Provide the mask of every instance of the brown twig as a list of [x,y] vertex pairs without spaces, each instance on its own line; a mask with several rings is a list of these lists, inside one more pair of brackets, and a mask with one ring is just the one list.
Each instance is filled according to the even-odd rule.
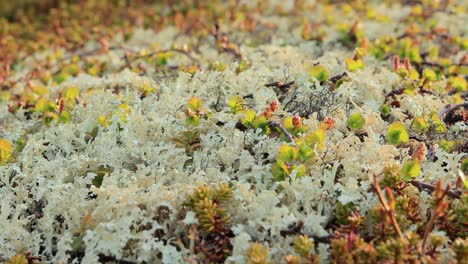
[[[403,235],[396,219],[395,214],[394,208],[391,208],[387,203],[381,191],[377,173],[374,173],[374,189],[385,211],[390,218],[392,225],[400,239],[405,242],[406,242],[406,240]],[[389,187],[384,188],[389,199],[394,201],[394,198],[392,193]]]
[[[446,188],[442,191],[442,182],[443,181],[439,180],[435,188],[434,199],[435,197],[435,206],[430,219],[427,225],[424,233],[420,250],[420,254],[422,257],[425,253],[425,251],[426,243],[430,233],[432,230],[438,217],[442,216],[444,214],[444,210],[448,207],[448,203],[442,201],[448,193],[450,189],[450,184],[447,184]],[[442,192],[440,195],[441,190]]]
[[302,230],[304,226],[304,222],[303,221],[299,221],[290,228],[286,229],[284,229],[280,230],[280,235],[284,237],[288,236],[289,235],[296,235],[301,234],[301,230]]
[[269,121],[268,124],[271,129],[275,128],[279,128],[282,133],[286,136],[295,147],[297,147],[297,146],[292,135],[278,122],[276,121]]
[[[432,184],[422,182],[414,180],[410,181],[410,183],[419,189],[423,189],[428,190],[432,193],[436,188],[436,186]],[[461,196],[462,192],[459,190],[448,190],[447,195],[449,197],[455,199],[459,199]]]
[[440,111],[439,111],[438,115],[440,119],[446,121],[443,118],[443,116],[452,112],[461,107],[468,108],[468,102],[464,102],[464,103],[455,104],[453,105],[449,105],[444,108]]

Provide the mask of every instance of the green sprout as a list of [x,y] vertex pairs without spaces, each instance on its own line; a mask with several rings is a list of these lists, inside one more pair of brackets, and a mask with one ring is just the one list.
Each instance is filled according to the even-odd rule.
[[403,165],[401,171],[401,179],[404,181],[408,181],[416,177],[421,173],[421,169],[419,160],[415,159],[414,159],[410,161],[409,161],[404,164]]
[[11,144],[8,141],[4,139],[0,139],[0,165],[4,164],[5,163],[10,159],[11,155],[13,152],[13,148]]
[[386,136],[387,142],[393,145],[398,145],[398,144],[407,142],[409,140],[409,136],[402,122],[395,122],[391,124],[390,124],[388,128]]
[[432,69],[426,68],[425,68],[422,73],[423,76],[426,80],[431,81],[435,81],[437,79],[437,75],[436,74]]
[[387,104],[383,104],[380,106],[380,110],[379,108],[382,117],[386,117],[390,115],[391,110],[389,106]]
[[270,129],[268,125],[268,121],[266,117],[262,115],[257,116],[255,111],[250,109],[246,109],[248,110],[243,110],[242,113],[244,116],[240,121],[245,127],[249,128],[258,129],[260,128],[264,134],[268,134],[270,133]]
[[312,68],[310,71],[310,76],[316,79],[321,82],[324,81],[328,80],[330,77],[330,73],[328,69],[321,65],[317,65],[313,67]]
[[346,67],[347,70],[353,72],[364,68],[364,64],[361,59],[357,59],[349,58],[349,57],[345,59]]
[[307,172],[307,169],[303,163],[309,162],[313,158],[314,154],[313,150],[309,147],[305,145],[300,145],[299,147],[291,146],[284,144],[279,147],[278,154],[276,161],[272,166],[271,171],[275,180],[278,181],[284,181],[294,170],[296,173],[296,177],[299,178],[305,176]]
[[441,139],[438,143],[439,147],[445,151],[445,152],[450,153],[451,153],[456,144],[455,141],[450,141],[443,139]]
[[[287,117],[283,120],[282,124],[285,129],[294,136],[298,136],[299,134],[304,133],[307,131],[307,127],[301,123],[303,122],[299,116],[294,116],[292,117]],[[285,141],[285,135],[282,134],[281,136]]]
[[189,99],[185,113],[187,117],[186,119],[186,123],[193,126],[197,126],[200,122],[200,118],[202,118],[206,119],[212,116],[212,112],[211,114],[207,109],[202,108],[202,102],[197,97],[193,97]]
[[351,114],[347,121],[347,126],[354,131],[359,129],[363,127],[365,123],[365,119],[364,118],[360,113],[356,112],[356,113]]
[[233,96],[228,102],[228,106],[230,107],[230,111],[232,114],[236,114],[244,110],[245,104],[243,98],[239,96]]
[[426,132],[428,130],[429,126],[425,119],[422,117],[418,117],[413,119],[412,126],[416,131],[421,132]]

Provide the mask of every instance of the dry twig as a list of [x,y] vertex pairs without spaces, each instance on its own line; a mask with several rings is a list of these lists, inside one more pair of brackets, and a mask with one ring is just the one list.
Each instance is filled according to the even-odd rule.
[[[390,218],[392,225],[399,237],[402,241],[406,242],[406,240],[403,235],[396,219],[395,214],[394,208],[390,207],[387,203],[381,191],[380,186],[378,179],[378,175],[374,173],[374,189],[385,211]],[[385,190],[388,197],[391,202],[393,201],[394,203],[394,198],[392,193],[389,187],[386,187]]]
[[278,122],[276,121],[269,121],[268,124],[271,129],[278,128],[279,128],[282,133],[286,136],[295,147],[297,147],[297,146],[292,135]]

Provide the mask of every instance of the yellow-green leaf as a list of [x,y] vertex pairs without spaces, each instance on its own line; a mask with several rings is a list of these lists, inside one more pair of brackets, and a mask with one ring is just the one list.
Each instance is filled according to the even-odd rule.
[[363,127],[365,123],[365,119],[364,118],[360,113],[357,112],[350,115],[347,121],[347,125],[350,129],[355,130],[357,130]]
[[0,165],[3,164],[8,161],[11,156],[13,149],[12,145],[6,140],[4,139],[0,139]]
[[430,120],[431,120],[434,131],[438,133],[442,133],[446,132],[447,128],[445,126],[444,122],[441,120],[436,112],[431,112],[430,115]]
[[420,172],[421,172],[421,168],[418,160],[415,159],[405,163],[402,167],[401,172],[401,176],[402,180],[407,181],[411,180],[411,179],[416,177],[419,176]]
[[296,160],[298,156],[298,150],[296,147],[284,144],[283,144],[279,146],[278,155],[278,159],[279,159],[285,162],[290,162]]
[[398,145],[398,144],[407,142],[409,140],[409,136],[404,127],[403,123],[399,122],[395,122],[395,123],[390,124],[387,130],[386,139],[387,137],[387,142],[393,145]]
[[59,122],[63,123],[67,123],[71,121],[72,117],[70,113],[71,112],[66,111],[62,111],[60,114],[59,118]]
[[250,109],[246,109],[248,110],[244,110],[243,113],[244,117],[241,119],[241,123],[245,126],[253,126],[252,122],[253,123],[254,122],[256,115],[255,111],[254,111]]
[[45,98],[41,98],[36,102],[35,107],[35,109],[33,109],[37,112],[44,113],[54,111],[57,107],[57,105],[53,102]]
[[107,118],[107,117],[100,115],[102,116],[98,116],[97,120],[98,124],[99,124],[104,127],[105,127],[109,126],[109,122]]
[[199,100],[199,99],[195,97],[191,97],[188,102],[188,108],[193,111],[199,111],[201,108],[201,100]]
[[200,122],[199,117],[197,115],[193,115],[186,118],[186,123],[190,125],[197,126]]
[[272,173],[275,180],[276,181],[283,181],[289,174],[289,167],[286,163],[281,160],[277,159],[275,163],[272,165],[271,170]]
[[244,108],[244,102],[243,98],[242,98],[238,96],[234,96],[228,101],[228,105],[230,108],[230,112],[234,114],[235,114],[243,110]]
[[319,81],[324,81],[329,79],[330,78],[330,74],[329,70],[321,65],[317,65],[313,67],[312,67],[309,73],[311,77],[312,77],[318,80]]
[[292,121],[292,117],[287,117],[283,120],[282,124],[285,129],[290,130],[294,128],[293,122]]
[[307,162],[306,163],[312,160],[315,154],[312,148],[306,145],[302,145],[298,147],[298,157],[299,161],[303,162]]
[[316,146],[319,147],[321,147],[325,139],[326,135],[326,130],[322,129],[319,129],[305,135],[304,138],[304,142],[309,146],[313,148]]
[[296,178],[300,178],[306,175],[307,173],[307,168],[303,165],[302,164],[298,165],[292,166],[291,171],[296,171]]
[[346,58],[345,61],[347,70],[352,71],[350,72],[365,68],[364,67],[364,64],[361,59],[358,59],[354,60],[353,58]]
[[412,127],[416,130],[420,132],[423,132],[428,130],[429,126],[423,117],[417,117],[416,119],[415,117],[412,123]]
[[430,68],[426,68],[424,69],[422,74],[425,79],[429,81],[433,81],[436,80],[437,77],[435,72],[431,69]]

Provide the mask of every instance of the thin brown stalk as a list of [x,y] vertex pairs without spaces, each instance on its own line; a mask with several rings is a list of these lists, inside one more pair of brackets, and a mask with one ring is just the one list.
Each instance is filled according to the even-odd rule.
[[268,122],[269,127],[273,129],[274,128],[279,128],[282,133],[286,136],[295,147],[297,147],[297,146],[292,135],[278,122],[274,121],[269,121],[271,122]]
[[[430,219],[427,225],[424,233],[420,250],[421,250],[420,254],[422,257],[425,253],[425,249],[428,237],[433,228],[438,217],[440,217],[443,213],[443,209],[445,209],[446,205],[444,207],[443,202],[443,200],[449,191],[450,189],[450,184],[448,184],[443,192],[436,200],[435,206]],[[437,182],[438,188],[441,188],[441,181]],[[436,193],[437,191],[437,186],[436,188]]]
[[[379,199],[379,200],[388,216],[389,216],[393,227],[399,237],[402,241],[406,242],[406,240],[403,235],[396,219],[394,209],[389,206],[386,201],[381,191],[380,186],[378,179],[378,175],[374,173],[374,189]],[[391,192],[388,188],[388,193],[391,194]]]
[[[422,182],[414,180],[410,181],[410,183],[419,189],[424,189],[428,190],[432,193],[436,188],[436,186],[432,184]],[[462,192],[458,190],[450,190],[447,192],[447,196],[451,198],[458,199],[461,197]]]
[[453,105],[449,105],[441,110],[438,114],[439,118],[442,120],[443,120],[443,116],[451,112],[452,112],[461,107],[468,108],[468,102],[464,102],[464,103],[455,104]]

